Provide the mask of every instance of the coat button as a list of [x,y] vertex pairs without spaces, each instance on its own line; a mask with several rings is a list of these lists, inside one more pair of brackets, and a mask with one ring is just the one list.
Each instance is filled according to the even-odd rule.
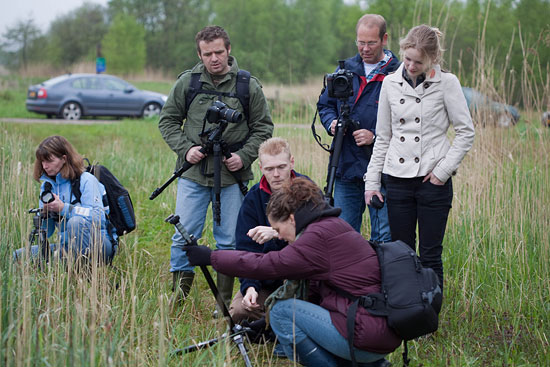
[[402,98],[401,100],[400,98],[400,104],[404,104],[405,102],[406,101]]
[[414,138],[415,142],[419,142],[420,138],[418,136]]
[[416,156],[414,160],[416,164],[417,163],[418,163],[420,159],[417,157]]
[[418,117],[416,117],[415,120],[416,123],[419,123],[420,122],[420,118]]
[[400,139],[401,142],[404,142],[405,140],[406,139],[402,136]]
[[421,101],[421,99],[420,98],[416,98],[416,103],[420,103]]
[[429,88],[430,84],[426,82],[425,84],[424,82],[424,87],[425,89]]
[[401,122],[399,123],[403,123],[401,124],[405,123],[405,119],[403,118],[402,117],[399,121]]
[[404,158],[400,158],[399,161],[400,163],[404,163],[405,159],[404,161]]

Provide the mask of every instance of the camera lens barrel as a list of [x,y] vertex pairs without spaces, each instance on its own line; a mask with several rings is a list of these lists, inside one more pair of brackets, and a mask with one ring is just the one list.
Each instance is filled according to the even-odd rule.
[[232,123],[240,123],[243,119],[242,113],[234,109],[229,108],[226,104],[221,101],[217,100],[208,109],[206,113],[206,119],[211,123],[217,123],[222,120]]

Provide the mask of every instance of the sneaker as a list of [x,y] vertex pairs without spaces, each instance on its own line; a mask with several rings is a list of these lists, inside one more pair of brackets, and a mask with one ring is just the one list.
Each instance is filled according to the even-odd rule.
[[277,357],[278,358],[287,358],[287,356],[281,344],[279,343],[277,343],[273,349],[273,356]]

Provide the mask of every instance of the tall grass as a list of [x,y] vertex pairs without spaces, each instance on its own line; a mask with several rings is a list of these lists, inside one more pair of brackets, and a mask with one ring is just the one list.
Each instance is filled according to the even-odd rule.
[[[162,221],[174,209],[175,189],[174,184],[153,202],[148,200],[149,193],[171,175],[175,158],[162,141],[153,122],[126,119],[118,124],[97,126],[0,125],[2,191],[0,195],[1,220],[0,225],[1,256],[0,327],[0,364],[8,366],[57,365],[101,366],[106,365],[180,365],[191,366],[214,365],[243,365],[238,352],[230,348],[232,344],[218,343],[213,349],[171,358],[170,352],[179,347],[218,336],[225,331],[225,322],[211,318],[214,302],[201,274],[183,308],[173,308],[170,301],[169,246],[173,228]],[[455,194],[444,246],[444,261],[446,278],[445,299],[440,330],[432,336],[412,342],[413,365],[446,366],[540,366],[549,364],[548,341],[550,298],[549,267],[550,173],[548,165],[548,130],[523,123],[512,129],[478,128],[475,145],[453,180]],[[33,151],[40,140],[53,133],[65,135],[86,156],[111,168],[133,194],[139,226],[137,231],[124,237],[113,267],[92,268],[90,272],[76,272],[57,263],[41,271],[30,264],[14,265],[10,252],[26,245],[31,219],[26,210],[37,205],[38,184],[30,179]],[[308,129],[291,126],[276,128],[276,134],[290,140],[296,158],[297,170],[324,186],[327,156],[312,140]],[[290,362],[271,358],[272,344],[249,347],[254,365],[288,366]],[[212,244],[210,216],[201,243]],[[397,364],[401,356],[396,352],[389,356]],[[369,233],[368,222],[363,233]]]

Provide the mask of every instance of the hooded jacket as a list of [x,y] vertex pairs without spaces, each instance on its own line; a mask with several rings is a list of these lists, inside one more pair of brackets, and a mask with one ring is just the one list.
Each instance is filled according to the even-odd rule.
[[[273,251],[263,254],[240,251],[213,251],[211,258],[213,267],[218,271],[228,275],[250,277],[257,279],[310,279],[311,300],[329,311],[334,325],[341,335],[347,338],[346,313],[352,301],[337,294],[334,290],[334,286],[345,290],[354,295],[361,295],[380,291],[381,280],[378,259],[374,250],[365,239],[346,222],[338,217],[340,210],[328,206],[317,208],[307,204],[295,213],[296,233],[300,233],[295,242],[279,251]],[[355,347],[377,353],[388,353],[393,351],[402,341],[389,327],[385,318],[371,315],[363,308],[359,308],[356,319],[354,342]]]

